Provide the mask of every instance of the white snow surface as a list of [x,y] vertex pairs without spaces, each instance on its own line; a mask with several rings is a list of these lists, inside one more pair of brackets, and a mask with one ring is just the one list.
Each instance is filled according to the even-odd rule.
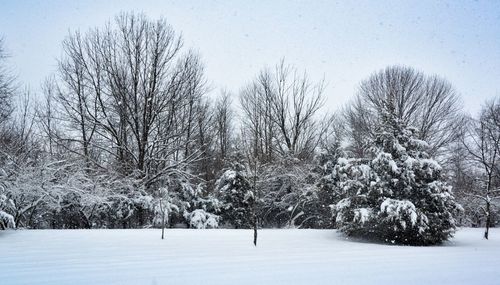
[[198,230],[180,229],[166,230],[165,240],[160,239],[160,230],[149,229],[141,230],[18,230],[0,231],[0,285],[31,284],[69,284],[73,285],[86,284],[216,284],[220,285],[229,284],[371,284],[455,284],[500,284],[500,230],[494,229],[490,232],[491,240],[482,239],[483,230],[466,228],[458,231],[455,238],[442,246],[424,247],[396,246],[352,241],[333,230],[260,230],[258,247],[252,245],[252,230]]

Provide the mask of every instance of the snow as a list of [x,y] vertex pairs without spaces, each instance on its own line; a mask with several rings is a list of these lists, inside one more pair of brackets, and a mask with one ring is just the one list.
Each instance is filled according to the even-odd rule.
[[351,199],[349,198],[345,198],[341,200],[335,205],[336,211],[340,211],[344,209],[345,208],[349,207],[351,204]]
[[123,285],[140,284],[299,284],[477,284],[485,285],[499,284],[500,276],[500,230],[492,228],[490,241],[482,239],[483,229],[460,229],[454,239],[443,246],[419,247],[385,245],[351,241],[333,230],[260,230],[258,247],[252,245],[252,230],[192,230],[184,229],[166,230],[166,240],[160,240],[160,230],[149,229],[137,230],[20,230],[0,231],[0,285],[33,284],[119,284]]
[[393,173],[398,174],[400,170],[399,169],[396,163],[393,159],[391,154],[389,153],[384,152],[380,152],[373,161],[374,163],[375,164],[380,163],[385,164],[387,163],[390,167]]
[[197,209],[186,215],[186,219],[189,221],[191,226],[197,229],[217,228],[219,224],[219,216],[209,213],[202,209]]
[[392,172],[397,173],[399,173],[399,169],[395,161],[391,160],[388,161],[390,166],[391,166]]
[[435,170],[440,171],[442,168],[438,162],[436,160],[432,159],[421,159],[422,165],[429,167],[430,169],[429,171]]
[[339,157],[337,160],[337,164],[341,166],[344,166],[349,164],[350,163],[348,159],[343,157]]
[[[14,217],[11,215],[1,210],[0,211],[0,221],[2,221],[7,228],[15,228],[15,224]],[[1,230],[1,226],[0,228]]]
[[[407,200],[397,200],[388,198],[383,201],[380,207],[380,211],[386,213],[389,219],[400,220],[403,215],[404,214],[410,218],[411,225],[414,226],[417,224],[418,214],[417,216],[415,205],[411,202]],[[401,226],[406,229],[406,224],[401,221]]]
[[372,209],[364,208],[354,209],[354,220],[362,224],[369,220],[372,214]]
[[233,170],[228,170],[223,173],[223,176],[226,181],[227,180],[234,180],[237,176],[237,172]]

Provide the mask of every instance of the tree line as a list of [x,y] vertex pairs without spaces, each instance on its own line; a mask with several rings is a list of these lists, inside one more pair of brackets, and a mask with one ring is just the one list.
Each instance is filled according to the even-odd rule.
[[[390,66],[375,72],[360,84],[350,103],[334,113],[325,110],[325,80],[312,80],[307,73],[281,60],[274,66],[264,68],[236,94],[223,90],[217,98],[209,97],[210,89],[200,54],[184,46],[183,38],[164,19],[152,20],[141,14],[123,13],[103,27],[69,33],[62,43],[62,55],[57,62],[57,72],[48,76],[37,97],[24,90],[4,61],[7,54],[0,48],[0,227],[39,228],[130,228],[167,226],[256,228],[269,227],[338,228],[351,235],[374,235],[383,240],[414,243],[411,238],[420,234],[425,244],[438,242],[450,236],[457,225],[491,227],[496,224],[500,191],[500,98],[485,101],[479,115],[465,115],[458,93],[446,79],[405,66]],[[399,227],[400,239],[387,237],[387,228]],[[438,229],[439,233],[429,233],[429,228]]]

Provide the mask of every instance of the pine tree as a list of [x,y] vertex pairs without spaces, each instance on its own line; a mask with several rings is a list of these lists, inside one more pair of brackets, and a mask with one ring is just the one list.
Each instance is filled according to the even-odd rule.
[[244,175],[242,171],[230,170],[226,170],[216,183],[216,195],[222,205],[221,210],[222,221],[230,224],[237,228],[250,228],[252,225],[252,209],[254,197],[250,183]]
[[374,158],[367,163],[356,160],[344,161],[343,169],[348,169],[339,178],[340,182],[347,197],[339,201],[335,206],[336,221],[341,231],[348,235],[401,244],[418,245],[425,245],[436,244],[448,239],[453,235],[456,225],[454,214],[461,208],[454,200],[451,189],[444,180],[440,165],[427,154],[428,146],[426,142],[416,139],[416,130],[408,127],[388,109],[382,117],[384,121],[383,127],[375,138],[373,152]]

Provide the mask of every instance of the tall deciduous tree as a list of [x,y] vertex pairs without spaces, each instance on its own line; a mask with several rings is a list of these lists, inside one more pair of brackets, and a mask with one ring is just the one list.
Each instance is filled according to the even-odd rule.
[[84,157],[88,163],[118,170],[123,175],[133,174],[143,178],[146,184],[151,184],[181,162],[192,161],[200,154],[193,146],[198,130],[195,124],[203,110],[202,97],[206,89],[203,66],[198,55],[192,52],[182,53],[183,40],[164,20],[153,21],[140,14],[121,14],[103,29],[94,29],[84,34],[77,32],[70,34],[63,43],[64,56],[59,63],[59,82],[57,99],[64,114],[65,125],[70,131],[65,139],[81,145],[75,151]]
[[15,78],[6,66],[5,61],[7,57],[7,54],[4,48],[4,43],[3,38],[0,38],[0,125],[7,120],[7,119],[11,114],[13,110],[13,105],[12,98],[14,94],[15,90]]
[[277,155],[284,157],[293,157],[305,159],[310,159],[314,156],[314,152],[320,141],[325,130],[316,116],[323,103],[323,95],[324,85],[323,81],[313,84],[306,73],[301,74],[294,68],[281,61],[272,72],[266,69],[262,71],[252,83],[243,90],[240,96],[240,102],[243,112],[243,121],[247,139],[252,140],[247,144],[252,147],[254,156],[265,162],[270,161]]
[[418,139],[428,141],[430,148],[428,152],[432,155],[440,155],[445,148],[452,142],[456,141],[457,129],[459,125],[459,113],[461,106],[458,96],[450,83],[446,80],[437,76],[429,76],[410,67],[400,66],[391,66],[373,74],[367,79],[361,82],[357,96],[345,111],[345,115],[351,141],[351,151],[358,157],[366,157],[370,138],[374,138],[377,127],[384,123],[380,115],[386,104],[388,98],[392,97],[392,108],[397,119],[408,125],[416,128]]
[[479,118],[475,119],[470,118],[468,123],[465,127],[462,141],[469,154],[470,158],[474,161],[476,166],[482,170],[482,178],[480,182],[481,191],[477,193],[466,193],[472,198],[481,199],[484,203],[484,207],[480,206],[483,212],[486,217],[484,238],[488,240],[489,234],[489,229],[492,225],[492,202],[500,198],[500,100],[496,99],[486,103],[480,113]]

